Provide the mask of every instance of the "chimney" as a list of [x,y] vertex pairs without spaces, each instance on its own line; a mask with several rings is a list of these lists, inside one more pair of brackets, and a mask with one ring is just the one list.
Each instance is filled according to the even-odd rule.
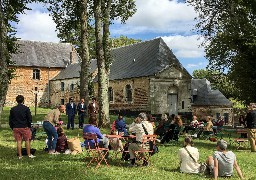
[[76,63],[75,62],[75,50],[73,46],[72,47],[72,51],[70,53],[70,64]]

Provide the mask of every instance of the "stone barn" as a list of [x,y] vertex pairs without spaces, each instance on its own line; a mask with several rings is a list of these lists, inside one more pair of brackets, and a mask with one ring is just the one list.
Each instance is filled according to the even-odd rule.
[[[143,111],[150,112],[153,114],[160,114],[164,113],[175,114],[182,114],[191,113],[191,94],[190,90],[191,84],[191,76],[179,61],[161,38],[157,38],[152,40],[114,49],[111,51],[113,59],[110,69],[109,98],[110,111],[119,111],[138,112]],[[78,90],[70,88],[71,83],[79,84],[79,66],[70,65],[51,81],[51,99],[52,103],[67,103],[68,97],[72,95],[73,96],[78,97]],[[95,96],[97,97],[97,75],[94,80],[94,92],[96,92]],[[91,74],[96,71],[96,64],[91,62]],[[92,77],[96,76],[95,72]]]
[[17,95],[23,95],[25,98],[25,104],[28,106],[35,106],[36,101],[38,106],[45,106],[49,105],[50,101],[50,93],[49,81],[58,74],[70,64],[77,63],[79,58],[75,50],[70,43],[55,43],[45,42],[27,41],[21,40],[18,42],[19,46],[18,53],[11,56],[11,61],[15,64],[9,68],[15,68],[15,77],[11,81],[9,85],[7,94],[6,99],[5,106],[13,106],[17,103],[15,99]]

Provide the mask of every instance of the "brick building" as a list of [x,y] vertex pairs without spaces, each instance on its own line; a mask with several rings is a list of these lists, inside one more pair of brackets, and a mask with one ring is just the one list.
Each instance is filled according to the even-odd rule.
[[8,88],[5,105],[8,106],[14,106],[16,103],[15,99],[17,95],[22,94],[25,98],[25,104],[28,106],[35,106],[36,96],[37,98],[37,104],[40,106],[44,106],[48,105],[50,99],[50,95],[49,90],[50,90],[49,83],[50,80],[61,72],[61,70],[65,69],[67,65],[78,62],[78,56],[71,44],[67,43],[52,43],[46,42],[26,41],[20,40],[22,41],[18,41],[19,46],[18,53],[12,55],[11,61],[15,64],[9,68],[16,68],[15,77],[11,81]]

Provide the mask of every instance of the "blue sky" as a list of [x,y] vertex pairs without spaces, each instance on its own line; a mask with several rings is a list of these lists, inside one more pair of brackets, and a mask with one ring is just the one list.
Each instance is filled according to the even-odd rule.
[[[126,24],[121,24],[120,21],[115,21],[111,28],[111,37],[118,37],[121,35],[136,39],[147,40],[153,39],[158,37],[162,37],[166,43],[174,53],[181,63],[192,75],[193,70],[205,68],[208,62],[204,57],[205,53],[202,47],[198,47],[202,41],[202,38],[198,38],[195,32],[192,31],[195,23],[194,19],[196,14],[192,7],[188,6],[183,1],[175,0],[136,0],[136,6],[137,10],[136,14],[127,21]],[[33,9],[19,16],[20,22],[16,25],[17,29],[17,37],[18,37],[24,40],[31,40],[49,42],[58,42],[57,34],[55,30],[55,25],[46,9],[40,4],[31,4],[29,7]]]

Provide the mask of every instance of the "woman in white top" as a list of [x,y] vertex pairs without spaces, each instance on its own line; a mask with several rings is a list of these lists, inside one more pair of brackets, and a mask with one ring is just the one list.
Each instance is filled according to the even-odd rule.
[[199,173],[199,169],[200,165],[198,162],[199,158],[199,153],[197,148],[193,147],[193,142],[191,137],[185,137],[184,142],[184,147],[180,149],[179,148],[178,154],[180,161],[180,171],[186,173]]

